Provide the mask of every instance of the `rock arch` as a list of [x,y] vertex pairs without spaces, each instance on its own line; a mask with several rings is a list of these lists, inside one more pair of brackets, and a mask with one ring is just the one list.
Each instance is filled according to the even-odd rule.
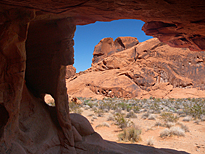
[[[151,35],[168,44],[175,47],[188,47],[192,50],[205,50],[205,20],[204,16],[205,10],[205,1],[187,1],[185,2],[177,0],[148,0],[144,1],[138,0],[133,1],[129,0],[104,0],[100,1],[92,0],[78,0],[74,1],[68,0],[61,1],[43,0],[24,0],[20,1],[14,0],[1,0],[0,5],[0,106],[1,110],[0,115],[2,119],[1,125],[0,144],[0,153],[31,153],[110,153],[150,153],[150,151],[157,153],[186,153],[167,149],[158,149],[135,145],[132,150],[127,146],[109,142],[103,140],[97,133],[93,132],[88,123],[80,117],[76,119],[70,117],[65,82],[66,65],[73,64],[73,38],[75,30],[75,25],[83,25],[99,21],[109,21],[117,19],[140,19],[146,22],[143,28],[147,35]],[[50,107],[45,104],[41,95],[45,93],[49,93],[54,97],[56,104],[56,108]],[[78,132],[85,126],[91,133],[84,136]],[[72,120],[77,122],[80,118],[83,122],[77,125],[80,127],[72,125]]]

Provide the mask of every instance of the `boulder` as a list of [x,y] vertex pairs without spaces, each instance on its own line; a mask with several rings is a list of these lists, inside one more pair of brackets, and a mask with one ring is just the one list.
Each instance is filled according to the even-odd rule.
[[69,79],[69,78],[74,76],[76,72],[76,68],[71,65],[67,65],[69,66],[66,66],[66,74],[65,78],[68,79]]
[[113,54],[124,50],[134,46],[135,45],[139,43],[140,42],[136,39],[138,38],[130,37],[118,37],[114,42],[112,38],[105,38],[100,41],[95,47],[93,54],[92,64],[93,62],[93,64],[97,63],[107,57]]

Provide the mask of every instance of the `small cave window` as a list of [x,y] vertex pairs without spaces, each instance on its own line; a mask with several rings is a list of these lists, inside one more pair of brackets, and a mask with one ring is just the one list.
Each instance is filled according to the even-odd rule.
[[45,94],[44,99],[45,103],[49,105],[50,106],[55,106],[55,101],[53,97],[49,94]]

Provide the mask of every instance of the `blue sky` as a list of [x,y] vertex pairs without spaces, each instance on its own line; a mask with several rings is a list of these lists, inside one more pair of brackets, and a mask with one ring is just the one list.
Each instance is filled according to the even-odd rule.
[[74,57],[75,61],[73,66],[76,68],[76,72],[83,71],[91,67],[92,60],[94,48],[99,42],[102,39],[106,37],[111,37],[115,40],[117,37],[122,36],[130,36],[135,37],[140,41],[138,42],[142,42],[151,38],[153,37],[149,36],[146,36],[144,32],[141,29],[144,23],[144,22],[140,20],[128,19],[124,19],[122,20],[116,20],[109,22],[95,22],[97,23],[81,26],[77,26],[74,38],[75,45],[74,46]]

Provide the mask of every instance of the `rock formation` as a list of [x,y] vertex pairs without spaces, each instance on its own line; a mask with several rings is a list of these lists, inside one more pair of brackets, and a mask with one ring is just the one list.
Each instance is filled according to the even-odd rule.
[[68,94],[80,97],[94,97],[100,99],[104,97],[144,98],[154,97],[161,98],[177,98],[200,97],[204,97],[205,93],[205,80],[203,77],[205,74],[204,58],[205,52],[192,52],[187,48],[175,48],[160,42],[157,38],[151,39],[141,43],[136,42],[137,38],[126,37],[116,38],[115,42],[120,39],[123,40],[129,40],[130,48],[123,48],[123,44],[117,48],[109,45],[113,43],[112,38],[104,38],[97,44],[93,53],[93,60],[92,67],[85,71],[78,73],[67,81]]
[[66,74],[65,78],[67,79],[75,75],[76,72],[76,68],[71,65],[67,65],[69,66],[66,66]]
[[[121,0],[104,0],[100,1],[90,0],[77,0],[73,1],[69,0],[58,1],[48,0],[1,0],[0,5],[0,114],[1,118],[0,123],[0,153],[32,153],[73,153],[126,153],[151,153],[185,153],[171,150],[150,148],[145,146],[131,145],[132,149],[127,145],[121,145],[104,141],[97,133],[82,135],[79,129],[75,126],[69,113],[68,100],[65,82],[66,68],[67,65],[73,64],[73,38],[75,29],[75,25],[83,25],[100,21],[109,21],[117,19],[140,19],[146,22],[143,29],[148,35],[152,35],[167,43],[172,46],[179,47],[188,47],[192,50],[204,50],[205,34],[204,1],[190,1],[166,0],[149,0],[145,1],[137,0],[133,1]],[[50,94],[55,100],[56,107],[50,107],[45,104],[44,97],[45,94]]]
[[112,38],[105,38],[100,41],[95,47],[94,53],[93,54],[93,58],[92,60],[93,64],[94,64],[100,61],[110,55],[116,52],[120,52],[121,51],[129,48],[139,43],[140,42],[136,39],[138,38],[130,37],[118,37],[114,42]]

